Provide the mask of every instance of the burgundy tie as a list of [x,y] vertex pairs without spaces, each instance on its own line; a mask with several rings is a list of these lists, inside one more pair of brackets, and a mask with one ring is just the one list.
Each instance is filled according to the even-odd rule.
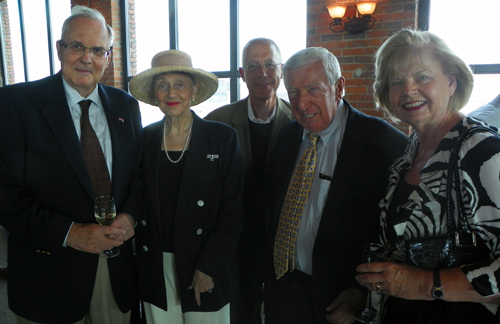
[[82,112],[80,121],[81,131],[81,135],[80,139],[83,151],[85,161],[92,183],[96,197],[103,196],[109,196],[111,193],[111,182],[105,158],[97,136],[89,121],[89,108],[92,101],[90,100],[84,100],[79,102]]

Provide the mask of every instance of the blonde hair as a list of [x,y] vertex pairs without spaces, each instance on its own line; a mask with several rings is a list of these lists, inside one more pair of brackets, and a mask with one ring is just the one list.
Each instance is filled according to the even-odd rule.
[[444,40],[432,33],[427,31],[421,31],[413,29],[403,29],[390,37],[377,51],[375,55],[375,81],[373,86],[374,92],[374,98],[377,104],[383,109],[395,120],[393,107],[390,101],[389,92],[389,81],[397,72],[409,69],[414,61],[415,56],[417,60],[424,51],[430,51],[435,59],[439,61],[445,74],[456,78],[457,83],[457,87],[454,93],[450,98],[448,108],[449,112],[456,112],[463,108],[467,103],[470,97],[474,84],[473,73],[469,66],[448,47]]

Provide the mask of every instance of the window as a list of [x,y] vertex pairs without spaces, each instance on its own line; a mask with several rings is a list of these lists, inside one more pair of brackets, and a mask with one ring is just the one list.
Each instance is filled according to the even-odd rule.
[[[283,64],[292,54],[306,47],[306,0],[215,0],[211,1],[201,0],[184,1],[166,0],[149,0],[147,1],[135,1],[134,7],[129,7],[129,12],[134,9],[134,14],[127,15],[130,39],[129,54],[124,56],[129,59],[129,71],[127,82],[134,75],[150,68],[151,60],[156,53],[172,48],[176,48],[189,54],[192,58],[194,67],[213,72],[219,77],[219,89],[213,97],[192,109],[201,117],[221,106],[235,101],[248,95],[245,83],[240,81],[238,69],[241,65],[241,50],[249,40],[258,37],[265,37],[274,40],[281,49]],[[164,116],[158,108],[141,103],[141,110],[144,126],[159,120]],[[278,92],[279,96],[286,99],[287,95],[282,82]],[[282,19],[286,10],[286,21]]]
[[[500,32],[500,26],[497,20],[496,13],[500,11],[500,0],[486,0],[475,3],[464,0],[444,1],[430,0],[429,30],[444,39],[451,48],[468,64],[473,68],[475,85],[468,105],[461,111],[467,113],[490,101],[500,93],[500,57],[498,53],[500,49],[500,43],[494,39]],[[473,22],[469,17],[475,17]]]
[[4,19],[8,16],[8,22],[3,20],[3,24],[9,24],[11,47],[11,56],[4,55],[11,58],[13,62],[13,68],[12,75],[5,76],[6,83],[14,83],[37,80],[57,72],[59,68],[55,45],[55,41],[60,38],[61,31],[61,27],[65,18],[70,15],[71,8],[70,3],[66,0],[51,0],[47,1],[31,0],[18,1],[16,0],[7,0],[8,15],[3,15]]

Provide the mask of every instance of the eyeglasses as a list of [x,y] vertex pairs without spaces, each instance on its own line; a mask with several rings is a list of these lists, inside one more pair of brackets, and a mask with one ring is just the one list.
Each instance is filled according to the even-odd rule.
[[108,51],[101,47],[86,47],[79,43],[76,43],[66,44],[61,40],[58,42],[66,49],[68,53],[73,54],[83,55],[88,48],[91,55],[92,53],[95,57],[100,58],[106,58],[109,56],[113,49],[112,45]]
[[246,70],[250,72],[254,72],[258,70],[261,66],[266,71],[274,71],[278,68],[277,67],[281,65],[281,63],[266,63],[262,64],[252,63],[248,65],[243,67]]

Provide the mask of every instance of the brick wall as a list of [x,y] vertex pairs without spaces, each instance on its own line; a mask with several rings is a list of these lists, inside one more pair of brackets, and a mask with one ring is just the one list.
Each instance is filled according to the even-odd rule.
[[105,17],[106,21],[115,31],[115,38],[113,48],[112,58],[109,65],[102,78],[101,83],[118,88],[122,89],[124,88],[123,79],[123,64],[122,57],[121,34],[121,28],[120,11],[119,0],[71,0],[71,6],[82,5],[98,10]]
[[[14,73],[14,69],[11,38],[10,26],[10,22],[8,12],[8,6],[6,1],[0,3],[0,11],[2,14],[1,20],[2,24],[0,28],[2,28],[3,39],[4,43],[3,42],[4,55],[6,64],[6,68],[7,74],[9,78],[5,84],[11,84],[15,82]],[[0,69],[0,87],[3,83],[1,82],[6,77],[2,73],[3,69]],[[4,64],[1,61],[0,64]]]
[[[372,116],[384,117],[383,111],[375,106],[372,87],[374,80],[373,76],[374,72],[373,54],[384,41],[395,32],[403,28],[417,26],[418,0],[379,0],[376,8],[372,16],[376,19],[375,25],[369,30],[359,34],[350,34],[346,32],[338,33],[333,33],[329,27],[332,20],[326,7],[332,4],[343,4],[348,6],[344,17],[356,15],[355,1],[337,0],[307,0],[308,5],[307,14],[307,47],[317,46],[326,48],[337,57],[341,65],[342,73],[346,80],[345,98],[356,108]],[[408,126],[400,125],[400,129],[407,132]]]

